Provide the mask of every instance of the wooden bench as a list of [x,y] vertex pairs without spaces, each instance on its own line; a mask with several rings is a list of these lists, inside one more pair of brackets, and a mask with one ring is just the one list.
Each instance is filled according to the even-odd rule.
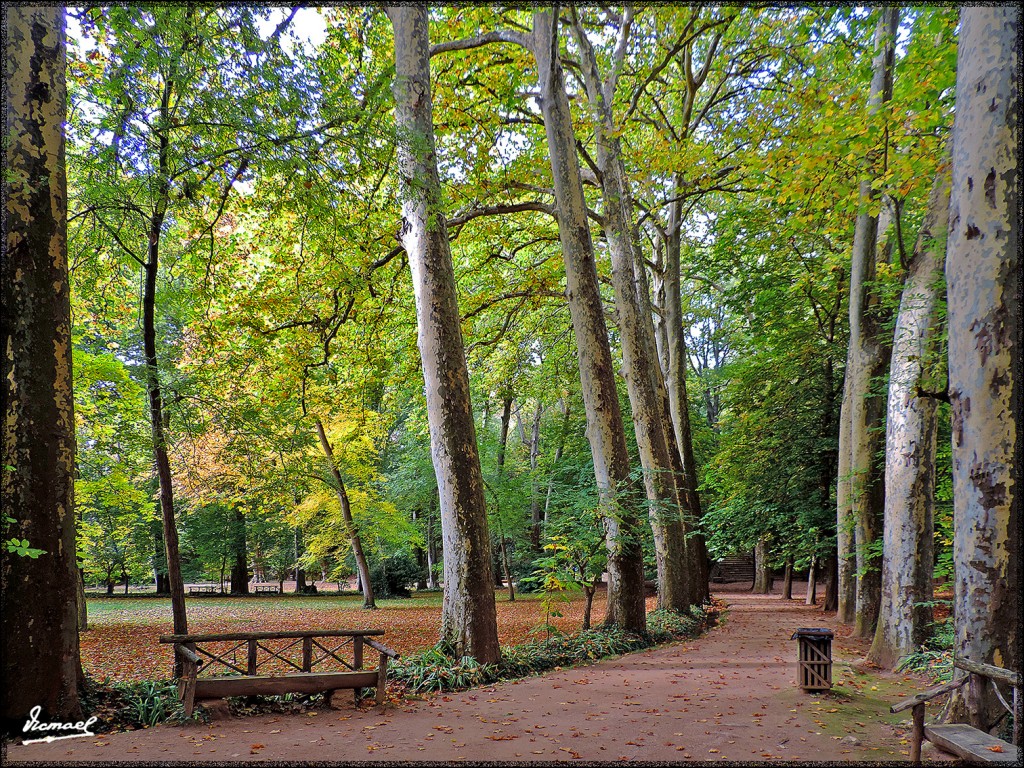
[[[326,693],[329,697],[337,689],[353,689],[357,704],[363,688],[376,687],[376,702],[383,705],[386,687],[388,659],[399,659],[399,654],[372,638],[384,634],[383,630],[346,630],[169,635],[160,637],[160,643],[173,644],[174,651],[182,661],[183,671],[179,684],[179,693],[187,716],[191,716],[196,699],[210,699],[252,695],[278,695],[288,693]],[[377,670],[363,670],[364,645],[380,652]],[[198,671],[220,665],[228,674],[199,677]],[[331,660],[344,671],[314,671],[320,665],[330,665]],[[286,641],[282,647],[272,647],[272,641]],[[351,648],[351,658],[343,655],[346,648]],[[244,661],[236,658],[244,648]],[[227,647],[209,648],[210,643]],[[291,656],[297,651],[302,655],[297,659]],[[260,674],[260,667],[271,674]],[[272,674],[282,669],[286,674]]]
[[[969,762],[1020,763],[1020,747],[997,738],[985,732],[965,724],[944,724],[924,725],[926,703],[932,699],[951,692],[969,683],[983,686],[987,683],[992,685],[1001,704],[1014,715],[1014,742],[1019,745],[1021,723],[1020,675],[1001,668],[964,659],[954,659],[954,668],[969,673],[949,682],[925,691],[892,706],[889,712],[898,713],[912,708],[913,722],[910,756],[914,763],[920,764],[922,741],[927,740],[944,750]],[[1013,686],[1013,708],[1003,698],[996,684],[997,680]]]
[[198,585],[189,587],[189,595],[208,596],[219,596],[221,593],[219,589],[212,585]]
[[254,589],[256,595],[263,594],[280,594],[280,591],[279,587],[271,585],[256,585]]

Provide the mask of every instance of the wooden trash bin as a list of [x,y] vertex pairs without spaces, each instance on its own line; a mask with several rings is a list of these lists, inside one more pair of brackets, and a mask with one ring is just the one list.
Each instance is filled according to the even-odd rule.
[[798,686],[805,691],[829,690],[832,686],[832,669],[831,646],[834,634],[832,630],[825,628],[799,628],[790,639],[798,639]]

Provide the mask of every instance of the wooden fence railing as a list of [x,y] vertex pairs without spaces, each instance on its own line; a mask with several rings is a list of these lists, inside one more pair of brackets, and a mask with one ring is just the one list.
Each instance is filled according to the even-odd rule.
[[[172,644],[184,667],[178,690],[188,715],[192,714],[195,698],[222,698],[231,696],[329,692],[340,689],[353,689],[357,702],[363,688],[377,687],[377,703],[384,703],[388,660],[399,658],[397,653],[373,638],[384,634],[382,629],[338,630],[193,634],[160,636],[160,643]],[[380,654],[376,670],[364,670],[364,651],[367,646]],[[218,675],[204,674],[211,669],[224,672]]]

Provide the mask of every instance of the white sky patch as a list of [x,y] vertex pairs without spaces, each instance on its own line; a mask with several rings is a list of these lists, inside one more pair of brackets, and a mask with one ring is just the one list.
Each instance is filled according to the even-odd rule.
[[[318,47],[326,40],[327,32],[327,23],[322,14],[316,8],[301,8],[296,13],[286,33],[281,38],[281,45],[286,54],[293,57],[296,38],[303,46],[307,55],[313,55]],[[269,37],[277,27],[286,17],[286,9],[280,8],[271,9],[269,20],[257,20],[257,31],[263,39]]]

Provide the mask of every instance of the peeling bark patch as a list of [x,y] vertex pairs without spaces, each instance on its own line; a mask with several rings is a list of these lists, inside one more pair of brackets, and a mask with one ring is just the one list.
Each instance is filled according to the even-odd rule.
[[995,169],[991,168],[984,182],[984,190],[985,198],[991,208],[996,209],[995,185],[996,173]]
[[970,326],[970,331],[974,333],[976,340],[975,347],[979,352],[980,364],[983,368],[990,357],[997,355],[1011,344],[1010,333],[1004,312],[997,308],[984,319],[975,320]]
[[972,240],[980,237],[981,235],[980,231],[977,227],[972,224],[969,224],[966,229],[965,236],[967,240]]
[[983,507],[987,510],[996,509],[1006,505],[1008,501],[1007,489],[1005,483],[996,481],[993,470],[984,465],[974,465],[969,472],[972,483],[980,495]]

